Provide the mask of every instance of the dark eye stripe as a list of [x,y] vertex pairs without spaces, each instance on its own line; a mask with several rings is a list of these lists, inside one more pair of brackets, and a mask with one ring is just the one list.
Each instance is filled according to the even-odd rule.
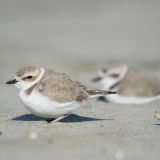
[[110,76],[114,78],[120,77],[119,76],[119,74],[111,74]]

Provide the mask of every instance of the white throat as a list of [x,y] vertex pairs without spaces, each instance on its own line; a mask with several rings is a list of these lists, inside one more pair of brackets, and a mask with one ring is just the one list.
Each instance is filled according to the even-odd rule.
[[127,73],[128,69],[127,65],[126,67],[125,65],[123,71],[117,79],[109,77],[110,76],[103,77],[101,81],[100,82],[102,88],[103,86],[103,89],[109,89],[114,85],[123,80]]
[[103,78],[100,82],[101,87],[104,89],[105,89],[109,90],[112,86],[118,82],[119,82],[119,79],[115,80],[112,79],[112,78],[106,77],[108,78]]
[[45,70],[44,68],[40,68],[41,72],[40,70],[40,74],[35,81],[31,82],[19,82],[14,85],[21,91],[23,90],[23,91],[31,87],[35,84],[40,81],[44,74]]

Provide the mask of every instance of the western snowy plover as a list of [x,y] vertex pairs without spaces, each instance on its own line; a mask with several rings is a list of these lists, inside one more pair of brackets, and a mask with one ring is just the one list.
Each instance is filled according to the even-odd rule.
[[80,107],[80,102],[92,98],[104,95],[113,94],[117,93],[112,91],[97,89],[89,89],[84,85],[79,82],[80,81],[72,80],[70,77],[63,73],[59,73],[51,69],[37,68],[32,66],[28,66],[22,68],[17,71],[15,75],[15,79],[6,82],[6,84],[15,84],[19,91],[19,96],[26,108],[32,113],[36,115],[42,117],[50,119],[47,121],[50,121],[54,119],[55,122],[60,120],[72,113]]
[[150,76],[141,73],[133,69],[129,69],[127,65],[124,65],[120,66],[111,66],[107,68],[102,69],[98,77],[93,79],[94,82],[99,82],[100,84],[103,89],[113,90],[117,91],[118,94],[114,95],[104,96],[105,99],[111,102],[123,104],[139,104],[153,101],[159,99],[160,99],[160,79]]

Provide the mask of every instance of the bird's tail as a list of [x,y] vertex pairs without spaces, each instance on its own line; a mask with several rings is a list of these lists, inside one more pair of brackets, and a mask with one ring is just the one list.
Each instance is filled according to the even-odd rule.
[[118,92],[105,90],[97,89],[93,89],[95,90],[88,90],[87,92],[90,96],[87,98],[89,99],[102,96],[111,94],[115,94]]

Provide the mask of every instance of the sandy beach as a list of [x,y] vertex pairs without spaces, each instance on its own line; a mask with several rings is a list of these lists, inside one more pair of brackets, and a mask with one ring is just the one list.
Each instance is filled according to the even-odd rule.
[[68,74],[72,77],[91,87],[100,87],[91,83],[91,79],[95,76],[100,68],[105,65],[112,62],[116,63],[127,64],[145,73],[160,77],[160,34],[159,30],[160,22],[158,21],[160,12],[159,9],[160,3],[149,1],[131,1],[127,3],[116,1],[64,1],[21,1],[1,1],[0,10],[1,15],[0,28],[0,159],[4,160],[53,159],[80,160],[84,159],[99,160],[160,160],[160,122],[152,116],[156,110],[160,111],[160,100],[150,103],[138,105],[122,105],[107,103],[93,99],[85,102],[81,108],[74,114],[69,116],[60,122],[48,124],[44,119],[34,116],[28,112],[18,98],[15,87],[6,85],[5,82],[12,78],[18,67],[29,65],[40,66],[57,70]]
[[[17,69],[18,63],[12,63],[12,68],[5,66],[8,62],[3,63],[1,60],[1,67],[0,72],[3,76],[0,82],[1,92],[0,100],[1,104],[0,121],[0,153],[2,159],[31,159],[35,158],[42,159],[46,158],[51,159],[54,157],[56,159],[96,159],[135,159],[139,160],[142,159],[151,160],[149,159],[159,160],[159,154],[160,122],[153,117],[154,110],[159,110],[160,101],[156,101],[151,103],[138,105],[121,105],[102,102],[95,99],[87,101],[75,114],[69,116],[60,122],[49,124],[43,119],[30,114],[21,103],[17,96],[15,87],[6,85],[5,82],[8,78],[12,76],[12,71]],[[90,80],[96,73],[97,64],[81,64],[77,65],[61,64],[55,66],[47,63],[46,65],[56,68],[60,71],[64,70],[71,76],[92,87]],[[159,74],[158,69],[156,69],[154,74]],[[37,60],[37,64],[41,62],[41,60]]]

